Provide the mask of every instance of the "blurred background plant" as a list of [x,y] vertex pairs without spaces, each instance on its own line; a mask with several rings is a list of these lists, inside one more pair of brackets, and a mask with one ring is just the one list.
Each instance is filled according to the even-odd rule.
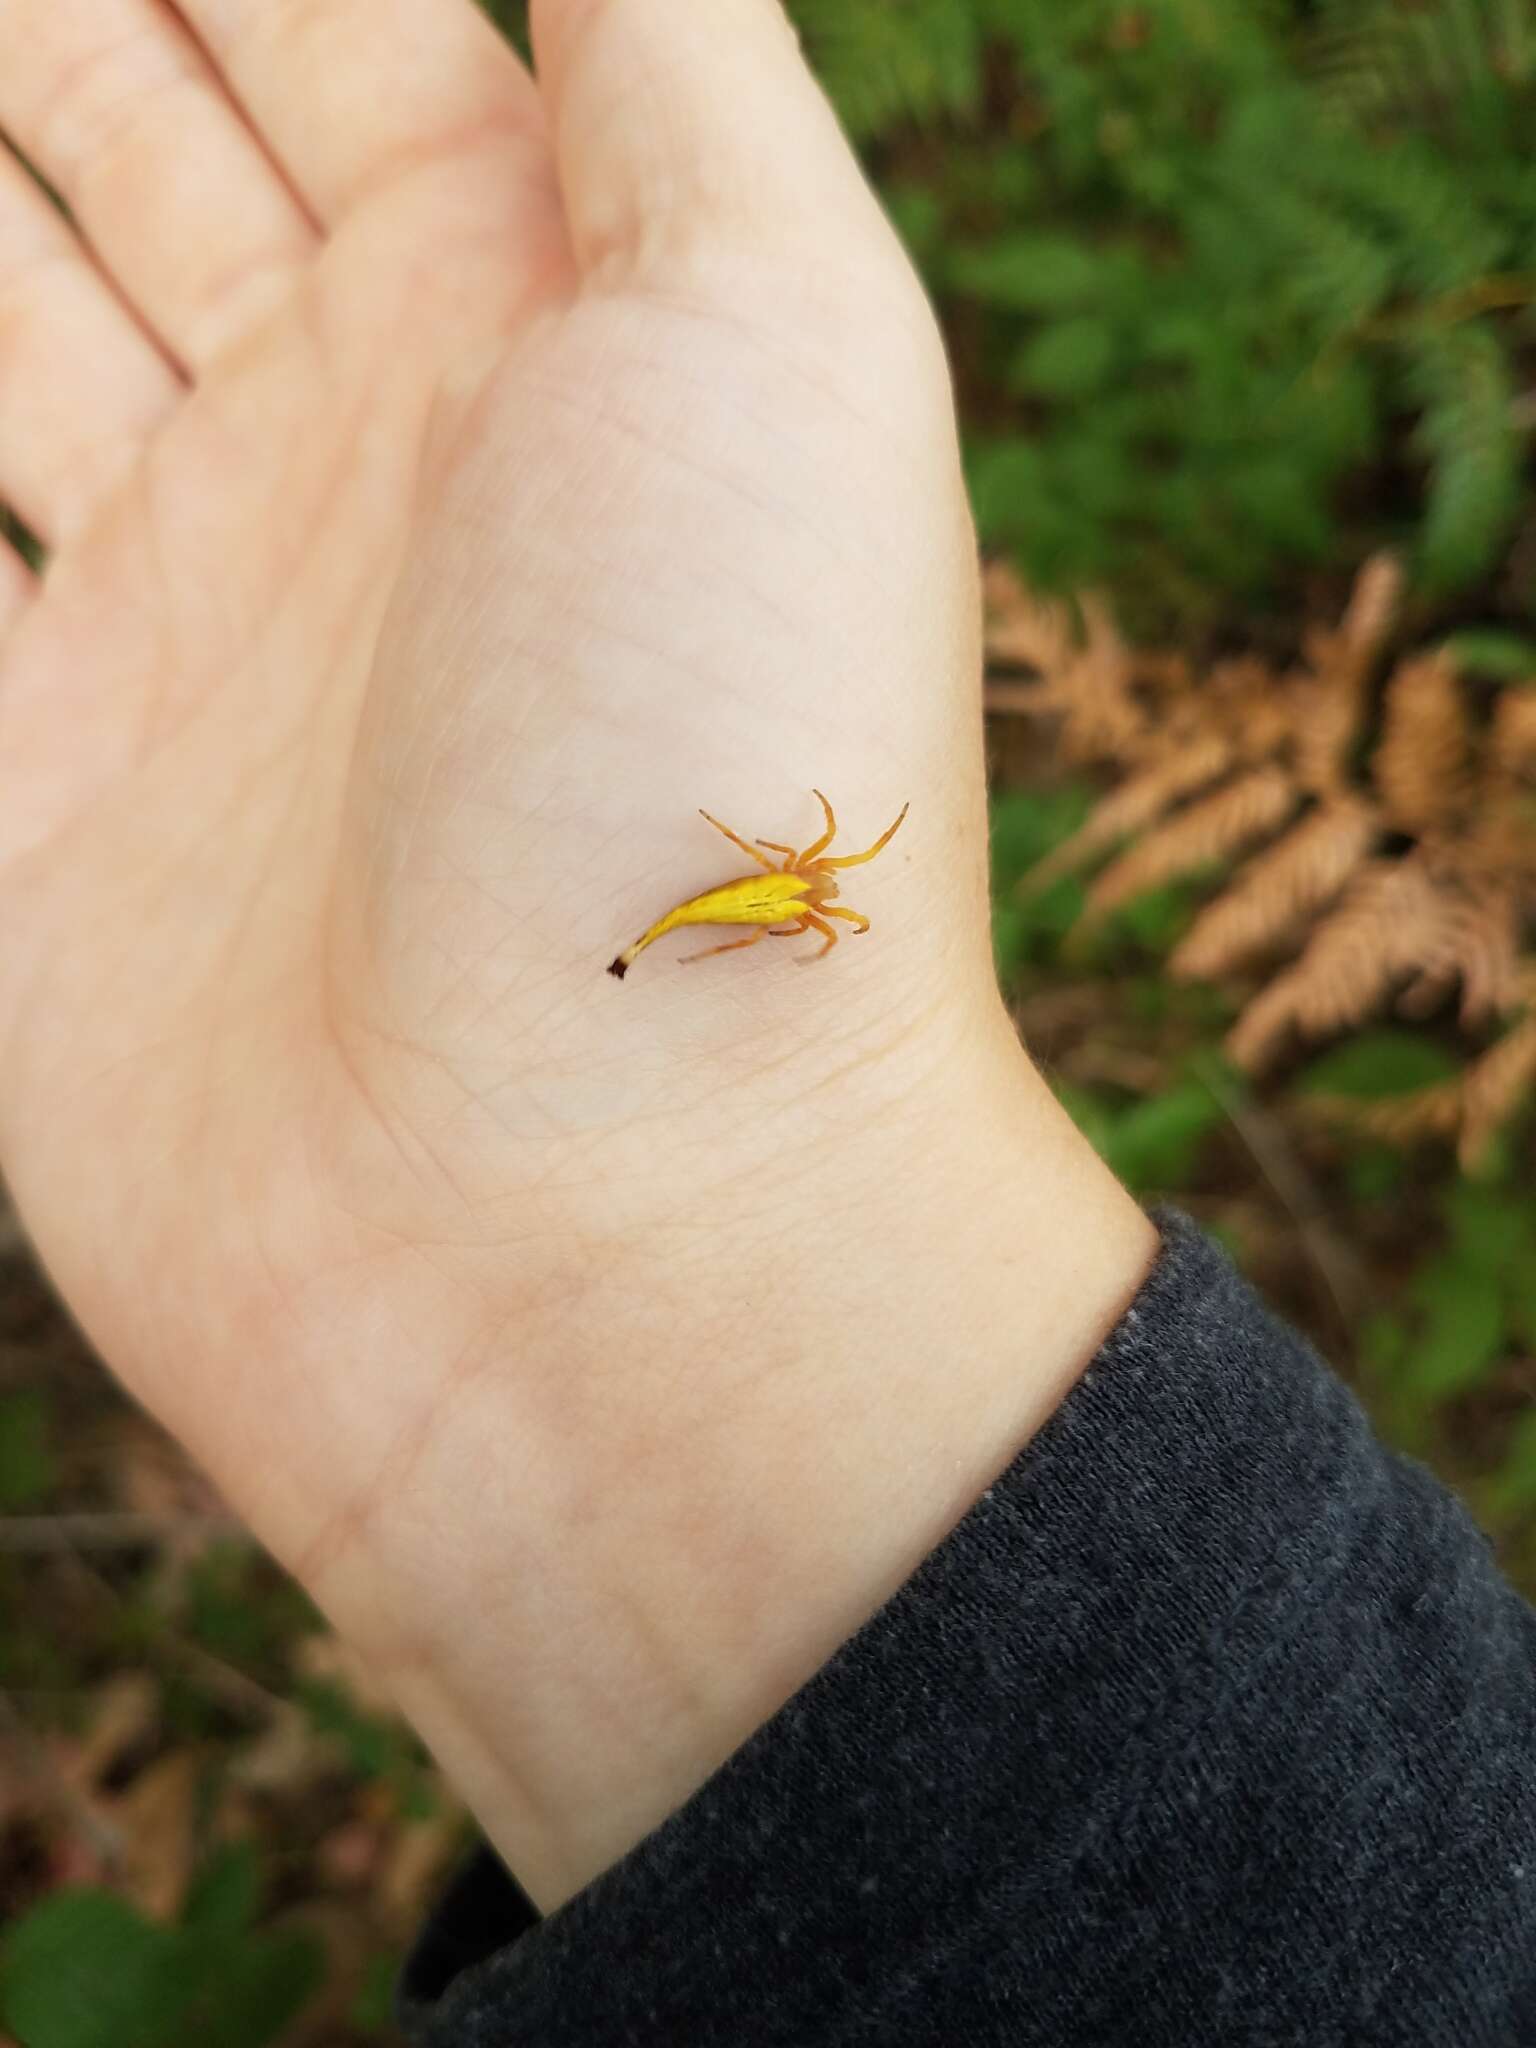
[[[1189,1209],[1355,1382],[1384,1432],[1461,1488],[1523,1586],[1536,1593],[1536,1204],[1530,1097],[1536,1074],[1536,507],[1527,483],[1536,376],[1536,0],[788,0],[807,47],[930,287],[949,338],[988,573],[995,943],[1000,977],[1025,1038],[1083,1128],[1137,1193]],[[467,1834],[454,1799],[361,1672],[174,1451],[119,1396],[54,1302],[13,1225],[0,1224],[0,2040],[37,2048],[353,2048],[389,2041],[388,1988],[404,1943]],[[521,40],[520,5],[492,7]]]

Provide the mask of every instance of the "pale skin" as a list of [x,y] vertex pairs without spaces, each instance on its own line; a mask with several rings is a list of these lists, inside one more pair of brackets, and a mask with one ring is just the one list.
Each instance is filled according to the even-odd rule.
[[[90,1337],[388,1681],[537,1902],[557,1905],[670,1812],[879,1605],[1054,1410],[1147,1269],[1152,1229],[1067,1123],[1017,1045],[992,983],[988,942],[976,572],[944,359],[927,306],[769,0],[546,0],[534,10],[538,84],[461,0],[0,0],[0,127],[70,201],[78,237],[0,155],[0,492],[52,550],[45,582],[0,552],[0,1162],[42,1257]],[[617,938],[712,879],[697,803],[808,839],[812,782],[861,819],[922,797],[860,895],[879,932],[805,975],[775,946],[613,991],[597,971]]]

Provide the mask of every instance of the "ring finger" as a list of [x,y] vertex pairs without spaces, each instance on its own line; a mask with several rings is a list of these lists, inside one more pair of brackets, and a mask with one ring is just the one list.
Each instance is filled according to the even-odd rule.
[[35,588],[35,580],[20,554],[0,529],[0,644],[19,617]]
[[317,247],[313,226],[226,93],[192,37],[162,0],[16,0],[0,73],[0,125],[63,196],[97,258],[173,360],[196,372],[290,290],[295,274]]
[[69,538],[138,453],[150,433],[175,403],[182,387],[173,372],[112,293],[61,217],[10,152],[0,145],[0,494],[44,542],[55,545]]

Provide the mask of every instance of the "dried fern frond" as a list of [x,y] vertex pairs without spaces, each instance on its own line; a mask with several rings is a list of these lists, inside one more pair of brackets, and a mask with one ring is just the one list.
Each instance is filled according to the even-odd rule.
[[1139,772],[1101,799],[1082,826],[1034,867],[1020,888],[1032,893],[1065,873],[1074,872],[1129,834],[1155,823],[1175,804],[1213,782],[1231,766],[1233,745],[1216,734],[1207,734]]
[[1089,891],[1085,909],[1098,916],[1150,888],[1220,860],[1283,823],[1295,809],[1301,796],[1289,772],[1274,763],[1250,771],[1177,813],[1104,870]]
[[1519,1021],[1468,1069],[1461,1082],[1461,1131],[1457,1154],[1464,1170],[1472,1171],[1480,1164],[1497,1132],[1536,1087],[1536,1011]]
[[1455,1138],[1462,1127],[1464,1112],[1462,1075],[1397,1096],[1366,1101],[1355,1097],[1314,1095],[1306,1100],[1309,1112],[1390,1145],[1403,1146],[1434,1138]]
[[986,618],[986,644],[989,661],[1032,668],[1050,677],[1059,674],[1078,655],[1079,643],[1070,609],[1063,604],[1036,599],[1009,564],[994,560],[985,566],[982,579]]
[[1036,868],[1026,887],[1083,866],[1125,840],[1088,892],[1085,914],[1097,918],[1148,888],[1237,856],[1235,879],[1205,907],[1167,961],[1178,979],[1208,979],[1305,940],[1302,950],[1251,999],[1227,1041],[1230,1057],[1253,1073],[1272,1065],[1285,1048],[1348,1031],[1389,1006],[1412,1016],[1456,999],[1462,1025],[1483,1034],[1504,1018],[1510,1027],[1454,1081],[1385,1103],[1357,1105],[1356,1125],[1400,1136],[1459,1134],[1463,1159],[1475,1156],[1536,1074],[1536,1023],[1521,1011],[1536,995],[1536,680],[1502,687],[1487,718],[1445,649],[1409,653],[1374,690],[1403,591],[1399,564],[1383,555],[1364,564],[1338,626],[1305,634],[1300,665],[1283,672],[1251,655],[1223,661],[1197,676],[1183,658],[1128,649],[1099,612],[1083,635],[1071,635],[1056,609],[1033,605],[1012,580],[998,583],[1012,627],[999,644],[1041,668],[1027,708],[1053,715],[1064,761],[1111,764],[1120,777],[1083,826]]
[[1401,561],[1392,553],[1380,552],[1366,560],[1358,572],[1339,630],[1340,658],[1358,671],[1368,671],[1394,628],[1406,581]]
[[1465,807],[1470,792],[1471,728],[1460,675],[1450,657],[1442,651],[1403,661],[1394,672],[1385,693],[1382,731],[1372,759],[1372,775],[1389,821],[1409,833],[1427,833],[1450,825]]
[[1399,1007],[1406,1015],[1426,1015],[1460,984],[1460,1019],[1464,1026],[1477,1029],[1505,1012],[1517,1001],[1521,984],[1520,921],[1513,897],[1506,892],[1467,897],[1458,890],[1446,898],[1448,909],[1438,941],[1428,946],[1417,973],[1399,1000]]
[[1290,935],[1303,921],[1332,901],[1375,846],[1380,827],[1372,810],[1357,798],[1342,796],[1317,808],[1281,840],[1253,859],[1236,882],[1205,909],[1167,960],[1170,974],[1184,980],[1214,979]]
[[1341,904],[1316,930],[1299,959],[1253,999],[1228,1038],[1227,1050],[1235,1065],[1254,1073],[1268,1066],[1293,1035],[1317,1039],[1364,1022],[1431,956],[1443,949],[1457,906],[1417,858],[1400,861],[1375,861],[1363,870]]
[[1379,555],[1368,560],[1359,571],[1343,619],[1336,630],[1315,629],[1305,637],[1308,667],[1288,679],[1286,694],[1297,776],[1309,792],[1326,798],[1347,786],[1352,752],[1360,738],[1371,672],[1396,616],[1402,588],[1402,571],[1394,557]]
[[1536,786],[1536,686],[1528,684],[1507,689],[1500,696],[1492,718],[1489,742],[1490,770],[1509,783]]
[[1034,599],[1011,568],[994,562],[983,574],[987,611],[986,645],[989,662],[1038,670],[1041,680],[1033,684],[992,684],[988,693],[989,708],[1036,716],[1053,715],[1059,720],[1058,747],[1064,758],[1075,763],[1121,762],[1137,757],[1148,728],[1148,714],[1135,689],[1136,673],[1132,656],[1103,601],[1090,597],[1081,603],[1081,635],[1067,607]]

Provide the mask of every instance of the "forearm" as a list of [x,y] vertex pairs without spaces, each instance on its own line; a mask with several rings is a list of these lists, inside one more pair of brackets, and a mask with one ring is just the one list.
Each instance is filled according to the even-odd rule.
[[984,1051],[908,1072],[899,1059],[808,1111],[803,1146],[776,1141],[722,1182],[701,1161],[697,1198],[619,1229],[611,1200],[603,1237],[543,1258],[540,1300],[498,1302],[400,1490],[353,1541],[314,1561],[316,1590],[375,1661],[532,1896],[550,1910],[670,1813],[880,1605],[1053,1411],[1143,1277],[1156,1235],[1064,1118],[1000,1020]]

